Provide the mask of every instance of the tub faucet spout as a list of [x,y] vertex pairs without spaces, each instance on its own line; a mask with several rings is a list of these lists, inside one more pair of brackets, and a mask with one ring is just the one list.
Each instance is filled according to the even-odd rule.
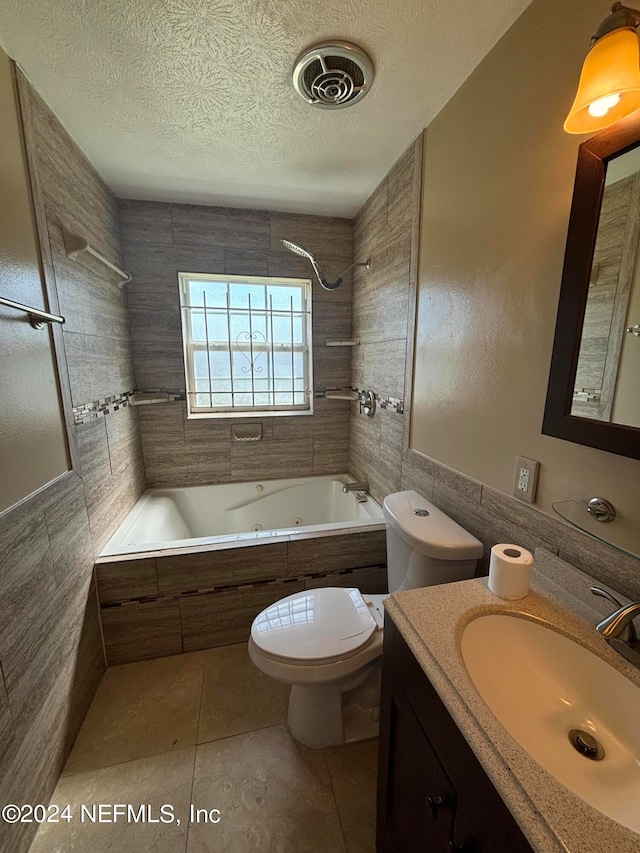
[[359,481],[357,482],[351,482],[343,484],[342,491],[345,493],[354,492],[352,491],[360,492],[369,493],[369,485],[368,481]]

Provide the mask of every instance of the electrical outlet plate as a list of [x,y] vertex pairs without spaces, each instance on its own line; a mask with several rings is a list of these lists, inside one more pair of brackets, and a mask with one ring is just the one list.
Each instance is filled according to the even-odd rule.
[[531,503],[535,502],[537,486],[539,466],[539,462],[525,457],[517,457],[514,487],[514,496],[524,501]]

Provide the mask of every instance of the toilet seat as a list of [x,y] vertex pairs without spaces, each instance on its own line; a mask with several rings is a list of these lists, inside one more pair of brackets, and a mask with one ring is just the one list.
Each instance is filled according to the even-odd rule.
[[274,661],[300,665],[322,665],[352,657],[368,644],[378,625],[359,589],[326,587],[296,593],[278,601],[261,612],[254,621],[251,630],[251,639],[262,655]]

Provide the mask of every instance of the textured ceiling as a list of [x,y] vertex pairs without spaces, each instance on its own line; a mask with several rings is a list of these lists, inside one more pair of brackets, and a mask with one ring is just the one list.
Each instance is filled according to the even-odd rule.
[[[125,197],[225,204],[352,216],[408,144],[435,115],[531,0],[276,0],[23,0],[0,4],[0,44],[20,64],[32,82],[116,193]],[[372,92],[357,106],[332,112],[307,106],[294,92],[289,74],[297,54],[310,43],[333,37],[355,41],[370,53],[377,70]]]

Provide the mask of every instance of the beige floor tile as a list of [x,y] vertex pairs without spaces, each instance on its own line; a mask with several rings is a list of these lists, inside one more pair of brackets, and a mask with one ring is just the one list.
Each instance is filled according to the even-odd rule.
[[378,741],[374,740],[351,745],[327,753],[327,760],[347,849],[347,853],[375,853],[376,803]]
[[[156,853],[184,853],[186,847],[195,746],[156,756],[61,778],[51,801],[62,809],[68,804],[74,820],[42,825],[29,853],[129,853],[142,853],[147,850]],[[141,805],[150,806],[150,817],[157,819],[161,805],[173,806],[173,813],[180,823],[128,822],[125,817],[115,822],[93,823],[86,819],[81,821],[81,804],[90,807],[99,804],[129,804],[137,810]]]
[[346,853],[325,757],[318,753],[302,752],[282,725],[197,746],[193,799],[195,808],[221,809],[221,821],[216,826],[190,825],[187,848],[188,853],[248,853],[253,850],[262,853]]
[[116,666],[108,669],[100,685],[66,766],[63,775],[87,771],[194,745],[196,741],[204,666],[204,652],[187,654]]
[[198,738],[199,743],[271,726],[285,721],[289,694],[289,686],[265,675],[253,665],[248,654],[247,643],[209,649],[205,653],[205,670]]

